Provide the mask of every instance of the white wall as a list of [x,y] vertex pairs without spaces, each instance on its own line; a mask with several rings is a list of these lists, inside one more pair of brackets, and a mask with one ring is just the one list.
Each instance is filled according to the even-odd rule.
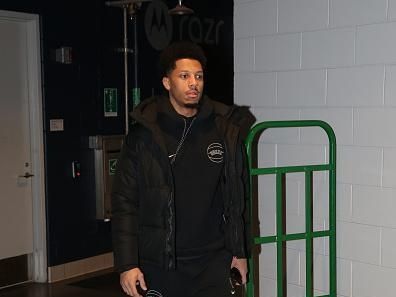
[[[358,297],[396,297],[396,16],[396,0],[235,0],[234,30],[235,34],[235,101],[240,104],[250,105],[260,121],[302,119],[319,119],[327,121],[335,130],[338,144],[337,199],[337,211],[338,295]],[[290,129],[266,133],[260,145],[260,166],[325,162],[327,158],[326,138],[318,130],[314,129]],[[304,196],[303,179],[298,174],[288,177],[288,232],[302,232],[304,228]],[[289,296],[304,296],[305,273],[304,269],[305,257],[303,241],[288,245]],[[274,233],[274,190],[272,177],[261,177],[260,182],[260,232],[267,235]],[[260,257],[260,297],[276,296],[275,283],[275,246],[265,246]],[[328,245],[327,240],[317,240],[315,244],[315,288],[320,293],[328,292],[328,267],[327,263]],[[327,228],[327,176],[319,173],[315,178],[315,229]]]

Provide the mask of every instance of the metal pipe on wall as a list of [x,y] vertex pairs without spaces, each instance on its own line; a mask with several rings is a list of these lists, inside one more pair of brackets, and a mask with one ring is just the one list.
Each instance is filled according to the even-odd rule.
[[[137,31],[137,27],[138,23],[137,21],[137,17],[136,13],[133,17],[134,27],[134,87],[137,88],[138,86],[138,44]],[[134,95],[136,95],[135,93]]]
[[125,103],[125,135],[127,135],[129,130],[129,114],[128,93],[128,41],[127,32],[128,34],[127,27],[127,11],[128,5],[124,5],[123,7],[124,35],[124,45],[123,49],[124,57],[124,91],[125,99],[124,97]]
[[[137,30],[137,9],[141,7],[142,2],[150,2],[153,0],[123,0],[119,1],[107,1],[106,4],[108,6],[118,7],[123,8],[123,38],[124,42],[123,46],[122,51],[124,55],[124,89],[125,99],[124,97],[125,105],[125,134],[128,134],[129,128],[129,103],[128,96],[129,98],[128,83],[129,79],[128,70],[128,53],[133,52],[134,54],[134,88],[138,88],[138,58],[137,53],[138,49]],[[134,25],[134,49],[132,50],[128,48],[128,27],[127,29],[128,21],[128,14],[130,14]]]
[[[137,22],[137,11],[141,6],[143,2],[150,2],[153,0],[121,0],[119,1],[107,1],[106,4],[108,6],[118,7],[123,8],[123,38],[124,42],[122,50],[124,57],[124,89],[125,99],[124,97],[125,105],[125,134],[128,134],[129,128],[129,96],[128,83],[129,79],[128,66],[128,53],[134,53],[134,83],[133,94],[134,98],[139,96],[138,79],[138,51]],[[169,10],[169,14],[174,15],[181,15],[190,14],[194,13],[194,11],[182,4],[182,0],[179,0],[175,8]],[[131,21],[133,22],[134,30],[134,39],[133,50],[128,48],[128,13],[131,17]]]

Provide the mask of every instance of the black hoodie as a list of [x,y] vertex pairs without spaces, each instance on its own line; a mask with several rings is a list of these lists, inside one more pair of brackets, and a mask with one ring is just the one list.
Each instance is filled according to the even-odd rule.
[[198,108],[198,113],[193,117],[187,118],[177,113],[168,99],[164,99],[161,103],[158,115],[158,122],[164,137],[169,159],[171,163],[175,187],[176,253],[178,257],[198,256],[210,251],[224,247],[223,216],[223,204],[220,181],[223,174],[225,154],[224,144],[215,124],[213,110],[207,105],[203,105]]
[[[182,189],[176,190],[172,165],[170,164],[168,150],[172,150],[172,143],[165,140],[163,129],[159,124],[159,116],[161,112],[161,102],[169,99],[165,97],[145,99],[134,111],[132,116],[136,122],[129,131],[124,144],[113,183],[112,192],[112,230],[115,267],[117,271],[125,271],[145,264],[152,264],[168,269],[175,269],[175,262],[177,257],[176,236],[175,191],[188,192]],[[224,144],[224,162],[221,181],[222,207],[214,207],[215,211],[220,211],[223,207],[224,215],[224,233],[225,247],[236,257],[246,257],[245,222],[243,216],[248,190],[248,181],[246,157],[242,142],[250,126],[254,122],[254,118],[247,107],[227,106],[204,97],[201,101],[204,107],[200,112],[198,118],[205,115],[205,110],[214,116],[214,123]],[[208,148],[207,156],[215,160],[219,160],[221,153],[215,145]],[[178,166],[177,162],[183,158],[183,149],[180,156],[176,157],[174,167]],[[206,137],[216,141],[217,136],[209,133]],[[191,171],[195,177],[203,173]],[[218,202],[217,196],[211,201]],[[217,238],[217,230],[212,237]],[[180,170],[181,173],[190,171],[186,170]],[[216,175],[215,170],[211,174]],[[186,203],[185,208],[190,204]]]

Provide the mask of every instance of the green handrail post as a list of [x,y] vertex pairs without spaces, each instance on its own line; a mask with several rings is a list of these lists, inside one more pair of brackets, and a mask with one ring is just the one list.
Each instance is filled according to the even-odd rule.
[[314,290],[313,286],[314,282],[313,277],[313,239],[312,235],[313,231],[313,171],[305,171],[305,206],[306,210],[305,217],[306,241],[306,297],[312,297]]
[[[276,236],[253,237],[252,241],[252,246],[270,243],[276,243],[277,247],[277,297],[287,297],[286,265],[285,264],[286,259],[285,250],[286,242],[292,240],[305,240],[306,244],[306,297],[314,297],[313,252],[313,242],[314,238],[329,237],[329,295],[320,297],[336,297],[336,292],[337,288],[336,279],[337,268],[336,263],[336,138],[333,130],[329,124],[323,121],[317,120],[296,120],[294,121],[269,121],[256,124],[250,131],[246,140],[246,148],[248,157],[250,181],[250,198],[248,202],[249,206],[252,205],[253,193],[252,187],[254,176],[272,174],[276,174]],[[329,143],[329,154],[328,163],[324,164],[312,165],[289,166],[264,168],[253,168],[253,159],[252,152],[253,146],[264,131],[271,128],[302,128],[304,127],[317,127],[321,128],[326,132]],[[294,172],[301,172],[305,173],[305,233],[286,234],[285,219],[283,215],[285,212],[285,186],[286,174]],[[329,230],[313,231],[313,173],[316,171],[329,171]],[[248,283],[246,287],[246,297],[255,297],[254,274],[254,268],[255,264],[252,256],[249,260],[249,274]],[[250,216],[253,217],[253,209],[250,207]]]
[[277,214],[276,221],[276,225],[277,233],[276,231],[277,243],[277,265],[283,269],[277,269],[278,289],[277,287],[278,296],[285,296],[287,289],[287,283],[286,276],[283,272],[286,266],[285,255],[286,248],[285,243],[282,239],[283,234],[285,234],[285,226],[284,222],[285,218],[283,216],[285,207],[286,207],[285,203],[286,191],[284,186],[285,184],[285,173],[276,173],[276,189],[277,197],[281,197],[276,202],[276,211],[279,216]]

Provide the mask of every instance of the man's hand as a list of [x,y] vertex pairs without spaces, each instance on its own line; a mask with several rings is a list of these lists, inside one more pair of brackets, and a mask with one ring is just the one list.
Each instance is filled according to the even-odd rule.
[[241,275],[242,280],[242,284],[246,284],[247,278],[247,271],[248,273],[247,264],[247,259],[245,258],[237,259],[239,258],[233,257],[231,265],[231,268],[235,267],[236,268],[237,268]]
[[137,285],[141,284],[140,285],[140,286],[143,290],[147,290],[147,287],[145,283],[144,276],[140,269],[138,268],[133,268],[133,269],[125,271],[120,274],[120,283],[125,293],[130,296],[139,297],[143,297],[138,293],[137,289]]

